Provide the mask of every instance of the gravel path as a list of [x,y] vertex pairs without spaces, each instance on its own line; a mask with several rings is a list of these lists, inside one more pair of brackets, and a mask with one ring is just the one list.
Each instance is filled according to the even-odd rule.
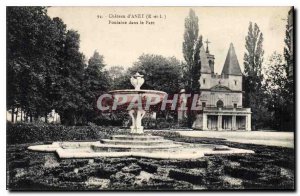
[[177,131],[180,135],[184,136],[202,138],[200,137],[209,138],[220,138],[225,139],[229,141],[242,143],[253,144],[272,146],[286,147],[290,148],[294,148],[294,133],[292,132],[283,132],[261,131],[253,131],[249,132],[237,131],[233,132],[227,131]]

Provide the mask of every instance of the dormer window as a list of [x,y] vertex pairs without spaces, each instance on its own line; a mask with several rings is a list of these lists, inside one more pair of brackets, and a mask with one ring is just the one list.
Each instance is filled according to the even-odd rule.
[[237,85],[237,80],[234,80],[235,85]]
[[203,79],[203,84],[205,84],[205,79]]

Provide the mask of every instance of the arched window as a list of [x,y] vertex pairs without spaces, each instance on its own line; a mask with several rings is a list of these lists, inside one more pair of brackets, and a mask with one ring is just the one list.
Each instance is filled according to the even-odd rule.
[[217,106],[218,108],[222,108],[224,106],[223,101],[219,100],[217,102]]

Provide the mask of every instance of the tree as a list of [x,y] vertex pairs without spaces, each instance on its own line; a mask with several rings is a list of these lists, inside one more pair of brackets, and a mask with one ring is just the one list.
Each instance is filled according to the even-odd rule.
[[244,85],[245,95],[243,100],[245,107],[250,107],[252,111],[252,129],[254,130],[258,128],[262,128],[265,124],[265,117],[269,115],[266,108],[265,89],[263,85],[262,67],[264,51],[262,47],[263,41],[263,35],[256,23],[254,25],[250,22],[248,30],[248,34],[246,37],[246,41],[245,48],[246,46],[246,51],[244,55]]
[[[192,95],[196,94],[200,94],[200,85],[199,80],[201,75],[200,72],[201,68],[200,49],[203,45],[202,40],[202,36],[198,36],[199,31],[198,22],[198,18],[193,10],[191,9],[189,13],[189,15],[185,20],[185,27],[183,47],[183,55],[186,62],[184,77],[184,81],[186,81],[185,88],[187,93]],[[188,112],[188,126],[191,127],[196,115],[192,112]]]
[[295,117],[294,90],[294,80],[293,76],[294,68],[293,45],[293,32],[290,32],[294,30],[292,29],[294,28],[290,29],[290,22],[292,26],[293,24],[293,19],[289,18],[286,27],[285,39],[284,40],[285,44],[284,53],[285,63],[285,67],[284,67],[288,76],[287,81],[285,87],[287,90],[287,96],[285,97],[286,105],[288,112],[289,122],[289,126],[285,127],[289,130],[294,131],[295,127],[294,128],[295,121]]
[[119,66],[112,66],[108,71],[109,76],[111,85],[110,84],[112,90],[120,89],[120,86],[119,86],[123,81],[125,79],[124,77],[126,73],[125,69],[123,68],[125,67]]
[[294,90],[293,77],[290,75],[292,70],[288,69],[293,65],[293,58],[291,34],[289,24],[286,24],[286,35],[284,40],[285,44],[284,51],[284,59],[281,55],[274,52],[270,58],[268,64],[268,68],[266,71],[267,78],[266,83],[267,88],[270,99],[268,106],[273,115],[272,124],[275,129],[283,131],[294,131],[294,123],[295,119],[294,112]]
[[288,69],[286,69],[286,64],[283,59],[282,55],[278,54],[279,53],[274,52],[271,56],[268,62],[268,67],[266,71],[266,77],[267,75],[266,83],[266,87],[270,98],[268,104],[269,111],[273,114],[271,123],[274,129],[281,130],[291,130],[293,123],[293,118],[292,120],[288,105],[290,104],[289,100],[290,94],[289,89],[285,87],[287,86],[289,81],[288,78]]
[[102,69],[104,68],[103,57],[97,53],[89,60],[88,65],[85,65],[85,57],[79,50],[80,38],[79,34],[73,30],[67,30],[66,26],[60,18],[55,18],[51,19],[47,14],[47,9],[44,7],[8,7],[7,10],[7,109],[12,111],[12,121],[15,121],[14,114],[20,110],[32,121],[42,116],[47,120],[47,116],[53,108],[60,114],[62,124],[69,125],[84,124],[87,120],[85,116],[89,117],[92,116],[92,109],[96,99],[96,95],[99,90],[106,90],[108,86],[107,73]]
[[288,73],[289,76],[289,67],[290,67],[289,65],[294,63],[293,60],[292,55],[293,57],[293,47],[292,42],[291,38],[292,39],[290,31],[290,27],[288,23],[286,25],[285,35],[284,44],[285,42],[284,53],[284,58],[286,62],[284,65],[285,65],[286,73]]
[[84,60],[84,55],[79,52],[79,44],[80,36],[76,31],[70,30],[67,31],[63,49],[60,55],[59,69],[58,76],[56,82],[56,86],[58,89],[58,99],[55,106],[56,111],[60,114],[62,124],[69,125],[75,125],[81,123],[83,119],[83,113],[82,109],[85,103],[86,102],[82,93],[83,89],[82,88],[84,68],[85,67]]
[[129,88],[133,88],[130,82],[130,77],[138,72],[144,76],[145,82],[142,87],[143,89],[160,90],[170,94],[178,93],[181,88],[182,77],[181,64],[179,60],[174,57],[166,58],[160,55],[144,54],[139,57],[137,62],[135,62],[133,67],[129,68],[129,73],[126,75],[129,75],[127,79],[129,84],[130,84]]
[[[178,93],[183,86],[182,83],[182,68],[181,62],[174,57],[167,58],[160,55],[148,54],[142,54],[134,64],[133,67],[129,68],[125,73],[120,75],[120,77],[115,78],[115,89],[134,89],[130,81],[130,77],[138,72],[144,76],[145,82],[141,88],[143,89],[158,90],[166,92],[170,96],[176,93]],[[156,115],[163,117],[168,117],[173,112],[167,111],[161,111]],[[157,108],[153,108],[154,110]]]
[[83,107],[84,113],[85,122],[90,121],[90,122],[94,120],[97,118],[96,107],[96,101],[99,96],[103,93],[108,90],[109,86],[108,72],[104,70],[105,65],[103,56],[101,56],[96,50],[93,55],[88,61],[88,65],[86,69],[84,71],[83,92],[82,92],[85,99],[85,103]]
[[57,36],[57,29],[55,24],[47,14],[47,9],[44,7],[7,7],[7,76],[7,109],[12,109],[12,121],[14,121],[14,117],[15,109],[23,111],[30,119],[32,121],[33,116],[37,117],[49,113],[52,106],[52,102],[51,98],[48,94],[51,84],[52,86],[51,75],[51,70],[57,62],[55,58],[57,50],[56,44]]

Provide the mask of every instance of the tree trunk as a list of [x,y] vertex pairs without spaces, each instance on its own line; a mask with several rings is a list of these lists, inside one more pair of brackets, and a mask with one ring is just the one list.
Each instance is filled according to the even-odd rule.
[[18,120],[18,115],[19,109],[17,108],[15,120],[16,124]]
[[31,124],[33,121],[33,117],[31,111],[30,113],[30,120]]
[[23,112],[21,107],[21,122],[23,122]]
[[45,112],[45,123],[48,123],[47,114],[47,112]]
[[12,108],[11,115],[11,122],[14,123],[14,108]]

